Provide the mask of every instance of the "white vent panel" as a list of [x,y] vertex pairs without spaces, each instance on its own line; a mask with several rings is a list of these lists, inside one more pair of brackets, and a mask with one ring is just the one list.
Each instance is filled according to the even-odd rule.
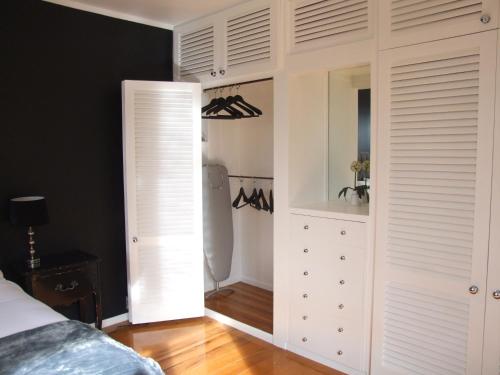
[[181,77],[185,77],[207,73],[213,70],[215,49],[214,42],[214,26],[209,26],[198,30],[184,33],[179,36],[179,59],[180,73]]
[[471,279],[475,206],[475,192],[478,121],[479,56],[476,50],[470,53],[431,59],[420,59],[391,67],[391,112],[388,240],[387,257],[390,264],[408,269],[446,275],[465,280]]
[[295,46],[310,42],[333,39],[350,35],[354,38],[359,35],[368,31],[368,0],[346,0],[342,1],[336,0],[315,0],[317,1],[296,2],[293,11],[293,33]]
[[391,27],[392,31],[408,30],[422,28],[430,25],[442,23],[444,21],[454,21],[458,22],[478,19],[481,14],[483,5],[481,0],[392,0],[391,7]]
[[182,235],[191,234],[193,230],[194,211],[193,174],[193,144],[192,93],[179,91],[161,92],[136,90],[134,95],[135,131],[137,225],[139,236]]
[[252,62],[267,61],[271,60],[271,9],[267,6],[266,8],[235,17],[228,20],[227,25],[227,61],[228,67],[232,67]]
[[452,298],[426,290],[419,289],[403,284],[393,282],[388,284],[385,289],[385,300],[383,346],[383,361],[386,366],[396,368],[402,373],[406,373],[426,375],[465,375],[467,366],[467,358],[469,315],[468,299]]

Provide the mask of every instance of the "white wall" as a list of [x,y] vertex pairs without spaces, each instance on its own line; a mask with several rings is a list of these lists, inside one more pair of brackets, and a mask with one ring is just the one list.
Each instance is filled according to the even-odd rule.
[[[273,81],[266,81],[242,86],[238,90],[245,100],[261,109],[263,113],[261,117],[236,120],[203,120],[203,127],[204,136],[207,140],[203,145],[204,162],[224,165],[228,168],[229,174],[273,177]],[[228,281],[221,284],[225,285],[238,281],[242,281],[271,290],[273,283],[273,216],[266,212],[258,211],[248,206],[238,210],[233,209],[234,249],[231,275]],[[235,199],[241,185],[239,179],[230,179],[231,199]],[[267,198],[272,184],[268,181],[256,180],[255,185],[257,189],[262,188]],[[243,184],[246,194],[250,195],[254,186],[253,180],[245,180]],[[205,290],[213,289],[213,283],[207,271],[205,274]],[[225,89],[221,96],[235,95],[236,90]],[[212,91],[204,94],[204,105],[213,97]]]

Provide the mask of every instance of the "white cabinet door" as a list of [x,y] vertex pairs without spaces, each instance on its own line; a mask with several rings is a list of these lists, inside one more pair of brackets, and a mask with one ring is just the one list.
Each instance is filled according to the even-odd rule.
[[377,226],[373,330],[372,374],[464,374],[475,375],[481,373],[489,230],[496,57],[496,30],[483,33],[381,52],[379,82],[380,88],[378,146]]
[[[485,348],[484,353],[483,375],[500,375],[500,195],[499,197],[500,189],[500,75],[497,74],[496,118],[494,152],[493,172],[491,214],[490,235],[489,261],[488,268],[488,278],[486,296]],[[497,53],[499,53],[498,66],[500,69],[500,47]]]
[[193,81],[200,82],[215,78],[217,74],[217,69],[220,64],[220,55],[221,43],[220,26],[216,21],[215,17],[211,16],[179,27],[174,28],[174,69],[175,79],[179,81]]
[[379,38],[382,49],[408,45],[441,39],[494,29],[498,27],[499,0],[494,0],[379,0]]
[[285,14],[286,20],[287,52],[292,53],[360,40],[369,38],[373,35],[374,23],[374,0],[287,0]]
[[223,66],[220,67],[219,74],[232,77],[240,75],[265,72],[271,70],[275,66],[276,60],[277,14],[277,2],[274,0],[254,0],[227,10],[222,15],[224,27],[223,53]]
[[123,105],[123,133],[126,217],[126,237],[128,276],[129,320],[133,323],[141,323],[204,316],[203,251],[202,240],[201,147],[201,88],[199,84],[171,82],[124,81],[122,85]]

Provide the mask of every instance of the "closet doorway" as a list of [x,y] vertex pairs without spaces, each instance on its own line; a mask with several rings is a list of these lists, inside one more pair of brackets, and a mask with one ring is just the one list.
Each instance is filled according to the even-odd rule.
[[273,213],[274,209],[273,176],[273,79],[265,79],[204,90],[202,97],[203,114],[202,127],[204,224],[205,281],[205,308],[208,316],[218,315],[238,328],[250,327],[271,335],[273,331]]

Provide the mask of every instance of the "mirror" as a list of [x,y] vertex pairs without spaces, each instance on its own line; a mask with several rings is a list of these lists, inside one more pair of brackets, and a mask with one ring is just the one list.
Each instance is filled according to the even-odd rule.
[[[369,191],[370,129],[370,65],[333,71],[328,73],[329,79],[328,139],[329,200],[346,199],[350,202],[355,188],[361,191],[359,202],[353,202],[357,199],[354,195],[351,203],[358,204],[367,202],[367,195],[362,191]],[[339,192],[343,193],[339,199]]]

